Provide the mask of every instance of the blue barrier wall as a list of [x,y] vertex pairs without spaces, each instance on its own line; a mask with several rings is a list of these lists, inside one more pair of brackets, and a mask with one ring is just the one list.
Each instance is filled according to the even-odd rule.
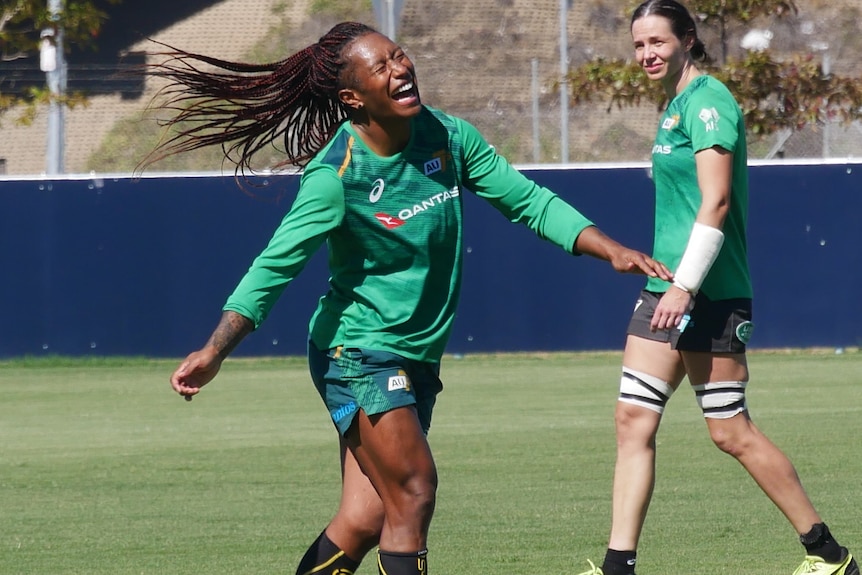
[[[0,296],[5,304],[5,327],[0,334],[0,357],[47,354],[181,356],[203,343],[217,322],[225,298],[276,227],[294,194],[299,179],[287,176],[258,180],[257,198],[239,191],[233,177],[173,177],[140,179],[0,181]],[[756,165],[751,167],[750,254],[755,290],[755,332],[751,348],[830,346],[857,346],[862,340],[860,217],[862,210],[862,163],[819,165]],[[572,257],[508,221],[482,201],[467,193],[465,200],[466,249],[464,293],[448,352],[621,349],[626,322],[644,279],[615,274],[607,264],[584,257]],[[648,252],[652,241],[653,191],[645,166],[619,168],[524,169],[529,176],[557,191],[618,240]],[[237,355],[304,354],[308,318],[327,285],[325,253],[319,253],[286,292],[265,324],[236,350]],[[285,196],[279,204],[270,200],[279,191]]]

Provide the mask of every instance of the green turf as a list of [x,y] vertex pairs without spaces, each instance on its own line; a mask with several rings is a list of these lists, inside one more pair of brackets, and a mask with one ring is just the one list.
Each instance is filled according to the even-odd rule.
[[[0,362],[0,573],[36,575],[148,575],[292,573],[302,552],[334,511],[339,489],[336,440],[301,359],[229,360],[217,380],[190,404],[172,393],[166,380],[175,363],[141,359],[81,360],[53,359]],[[480,356],[445,360],[442,374],[446,387],[439,400],[430,437],[440,472],[438,504],[429,543],[430,573],[453,575],[480,573],[573,575],[586,569],[586,559],[600,560],[607,540],[614,444],[612,416],[619,376],[619,353]],[[640,553],[640,575],[790,574],[803,555],[791,528],[735,462],[712,447],[690,390],[684,389],[674,397],[659,437],[659,478]],[[749,402],[755,421],[793,460],[816,505],[842,543],[862,552],[859,489],[862,472],[862,352],[849,350],[841,356],[826,352],[753,353]],[[370,561],[358,573],[377,573]]]

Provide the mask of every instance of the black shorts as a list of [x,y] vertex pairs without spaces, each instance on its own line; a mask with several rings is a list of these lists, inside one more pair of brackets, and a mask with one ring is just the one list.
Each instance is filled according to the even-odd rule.
[[627,330],[627,334],[655,341],[669,342],[674,350],[684,351],[721,353],[744,353],[751,336],[753,328],[752,317],[752,299],[742,298],[712,301],[701,292],[697,296],[687,324],[681,324],[682,329],[660,330],[650,331],[650,322],[662,294],[645,290],[641,292]]

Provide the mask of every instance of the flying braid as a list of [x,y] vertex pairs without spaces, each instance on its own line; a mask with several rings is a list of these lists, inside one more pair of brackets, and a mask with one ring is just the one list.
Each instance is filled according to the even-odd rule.
[[226,158],[236,164],[236,173],[254,172],[251,163],[255,153],[276,141],[283,140],[287,159],[272,167],[303,166],[324,146],[349,113],[338,98],[342,71],[346,63],[342,56],[345,47],[354,40],[376,30],[361,23],[345,22],[335,26],[315,43],[279,62],[258,65],[226,61],[165,46],[170,51],[154,54],[167,59],[147,67],[147,74],[169,81],[156,97],[165,100],[156,107],[170,112],[174,115],[163,124],[174,129],[175,133],[159,144],[139,165],[139,170],[170,155],[213,145],[221,145]]

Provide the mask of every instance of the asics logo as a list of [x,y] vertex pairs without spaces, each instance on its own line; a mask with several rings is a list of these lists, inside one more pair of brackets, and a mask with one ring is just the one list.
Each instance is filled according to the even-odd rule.
[[373,182],[373,186],[371,191],[369,195],[369,201],[372,203],[376,203],[381,197],[384,190],[385,184],[383,179],[379,178]]
[[343,418],[355,412],[358,408],[357,404],[352,401],[340,407],[337,410],[331,411],[331,416],[333,421],[337,422]]

